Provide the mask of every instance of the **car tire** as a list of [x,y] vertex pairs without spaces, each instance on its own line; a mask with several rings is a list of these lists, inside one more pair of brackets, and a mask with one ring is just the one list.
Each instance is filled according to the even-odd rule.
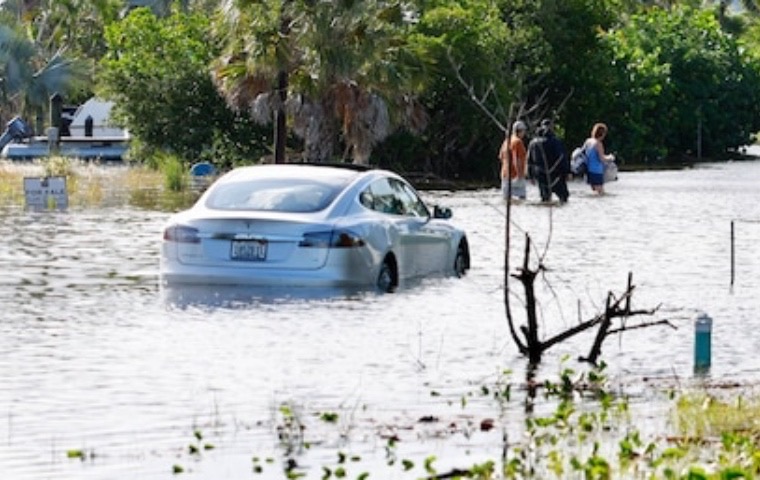
[[385,293],[390,293],[394,291],[398,284],[397,274],[394,262],[390,258],[386,258],[380,268],[377,279],[376,285],[379,290]]
[[464,276],[470,267],[470,263],[469,250],[468,245],[465,239],[462,239],[459,243],[454,261],[454,272],[457,277],[460,278]]

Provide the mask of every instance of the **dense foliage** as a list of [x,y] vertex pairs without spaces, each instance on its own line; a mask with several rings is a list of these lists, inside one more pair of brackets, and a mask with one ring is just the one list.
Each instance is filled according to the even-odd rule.
[[604,116],[617,132],[616,147],[627,155],[635,155],[642,160],[651,161],[682,155],[698,155],[719,156],[731,148],[751,143],[753,134],[760,128],[760,93],[757,61],[742,54],[735,39],[722,31],[715,17],[709,12],[680,7],[667,11],[655,9],[633,16],[625,26],[603,37],[603,44],[612,59],[611,69],[615,75],[604,95],[606,107]]
[[417,119],[424,118],[416,100],[424,60],[406,39],[405,34],[408,24],[399,5],[381,0],[314,2],[269,0],[260,2],[230,2],[230,8],[224,9],[216,28],[226,45],[225,53],[214,67],[220,88],[232,105],[244,109],[253,109],[261,120],[269,121],[284,106],[288,111],[291,130],[302,142],[300,158],[307,161],[322,161],[347,157],[357,163],[367,163],[375,146],[386,137],[392,127],[405,126],[419,131]]
[[220,163],[218,156],[213,157],[218,163],[233,164],[238,156],[248,155],[257,158],[265,152],[264,133],[247,118],[229,110],[213,83],[207,67],[219,50],[209,41],[210,26],[207,17],[199,14],[178,13],[161,20],[146,9],[136,9],[122,21],[110,25],[105,32],[110,52],[100,62],[99,81],[103,95],[116,101],[117,114],[144,148],[143,155],[148,155],[157,150],[173,153],[189,160],[203,159],[221,149],[231,156]]
[[161,10],[130,9],[131,2],[116,0],[54,2],[45,1],[0,3],[0,120],[7,121],[14,113],[44,119],[45,100],[56,92],[81,101],[94,92],[116,101],[119,118],[134,136],[138,159],[162,151],[192,162],[205,157],[223,165],[256,161],[270,152],[279,73],[287,75],[289,157],[326,161],[351,160],[463,179],[495,179],[497,150],[509,123],[519,117],[533,127],[543,117],[552,117],[570,147],[582,141],[593,123],[604,120],[611,128],[607,143],[623,162],[652,164],[685,157],[717,158],[752,141],[760,126],[760,29],[754,8],[733,12],[725,2],[641,2],[630,0],[410,0],[404,3],[389,0],[319,2],[286,0],[212,2],[206,1],[161,2]]

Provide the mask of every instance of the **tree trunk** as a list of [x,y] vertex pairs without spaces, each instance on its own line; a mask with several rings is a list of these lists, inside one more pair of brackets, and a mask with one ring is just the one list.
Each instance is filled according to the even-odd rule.
[[[279,99],[275,116],[274,147],[274,159],[276,164],[286,163],[286,149],[287,129],[285,105],[287,100],[288,78],[288,74],[282,60],[280,60],[280,69],[277,75],[277,94]],[[285,13],[281,13],[280,22],[280,28],[281,42],[285,41],[288,37],[290,29],[290,20]],[[285,10],[285,1],[281,7]]]
[[278,74],[278,80],[277,84],[279,99],[278,106],[275,115],[274,148],[274,152],[275,164],[286,163],[286,149],[287,127],[286,120],[285,103],[287,99],[287,93],[288,77],[286,72],[282,70]]

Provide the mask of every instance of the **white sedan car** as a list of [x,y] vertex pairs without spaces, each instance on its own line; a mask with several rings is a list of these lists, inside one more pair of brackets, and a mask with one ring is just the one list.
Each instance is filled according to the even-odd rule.
[[385,170],[361,168],[349,165],[281,164],[242,167],[225,174],[210,186],[191,209],[172,215],[164,229],[161,259],[161,277],[165,284],[217,284],[269,286],[376,287],[383,291],[392,291],[405,279],[433,274],[462,276],[470,267],[469,247],[465,232],[450,223],[451,211],[437,206],[431,211],[410,184],[399,175]]

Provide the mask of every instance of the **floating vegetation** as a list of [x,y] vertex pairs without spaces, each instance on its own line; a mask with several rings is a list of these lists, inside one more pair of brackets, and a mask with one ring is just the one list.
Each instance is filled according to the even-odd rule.
[[[628,397],[612,391],[603,365],[583,371],[562,367],[555,377],[540,381],[529,376],[523,382],[516,382],[508,371],[500,372],[480,385],[473,385],[469,393],[454,392],[441,396],[442,409],[407,422],[401,418],[396,425],[380,424],[373,418],[351,418],[352,422],[367,422],[373,429],[379,450],[370,455],[359,454],[346,443],[345,425],[338,425],[346,416],[319,408],[308,411],[307,407],[291,400],[276,404],[271,422],[255,422],[275,436],[275,455],[251,455],[250,473],[267,478],[297,479],[318,474],[324,479],[402,478],[499,480],[536,478],[545,479],[692,479],[697,480],[750,479],[760,477],[760,397],[740,395],[707,387],[667,397],[670,392],[661,393],[672,401],[671,422],[656,434],[645,434],[633,418]],[[438,440],[459,435],[469,440],[481,435],[500,435],[503,442],[500,455],[467,463],[467,452],[452,464],[450,459],[418,451],[412,456],[399,446],[428,438]],[[176,475],[188,471],[182,463],[203,461],[204,453],[215,448],[201,429],[193,428],[182,460],[175,460],[170,470]],[[339,438],[332,460],[322,455],[318,464],[308,456],[311,444],[322,445],[321,455],[333,444],[326,438]],[[93,450],[71,449],[65,452],[68,459],[91,460],[95,457]],[[515,414],[522,418],[522,429],[515,426]],[[467,416],[461,410],[470,408],[478,412]],[[470,399],[464,406],[458,400],[461,396]],[[446,408],[453,411],[449,419]]]
[[67,458],[76,458],[84,460],[86,456],[85,452],[82,450],[77,449],[67,450]]
[[329,423],[336,423],[338,420],[339,416],[337,413],[331,412],[324,412],[319,415],[319,416],[322,421]]
[[[505,370],[493,381],[474,387],[473,392],[455,396],[468,402],[446,400],[447,406],[464,409],[477,402],[480,409],[483,401],[493,401],[495,411],[485,419],[467,419],[468,426],[455,426],[463,417],[459,413],[450,421],[439,413],[420,417],[415,427],[400,424],[377,433],[384,440],[385,470],[377,467],[377,458],[366,458],[338,449],[336,461],[320,465],[322,479],[358,478],[438,478],[492,480],[537,478],[546,479],[698,479],[759,478],[760,465],[760,399],[721,398],[705,393],[684,393],[673,398],[674,434],[645,435],[634,421],[628,398],[623,394],[612,394],[604,364],[582,372],[562,367],[555,379],[515,382]],[[300,478],[312,474],[303,467],[311,462],[301,458],[310,442],[322,444],[322,436],[334,436],[338,417],[319,411],[302,416],[303,407],[289,402],[279,405],[275,431],[280,442],[284,478]],[[422,438],[424,427],[448,426],[436,431],[432,438],[462,434],[468,438],[472,435],[503,432],[504,440],[502,455],[491,459],[441,469],[437,455],[414,459],[402,457],[398,448],[404,441]],[[507,418],[515,414],[515,408],[524,410],[524,428],[517,432]],[[267,462],[256,456],[252,458],[254,473],[271,475]],[[305,431],[321,437],[306,439]]]
[[89,450],[89,451],[81,449],[71,449],[66,451],[66,457],[69,459],[77,459],[83,462],[86,461],[94,461],[96,457],[94,450]]
[[742,396],[726,398],[704,392],[696,392],[681,395],[676,402],[675,415],[675,426],[684,440],[689,438],[701,441],[717,441],[726,435],[743,435],[760,440],[760,398],[748,399]]

